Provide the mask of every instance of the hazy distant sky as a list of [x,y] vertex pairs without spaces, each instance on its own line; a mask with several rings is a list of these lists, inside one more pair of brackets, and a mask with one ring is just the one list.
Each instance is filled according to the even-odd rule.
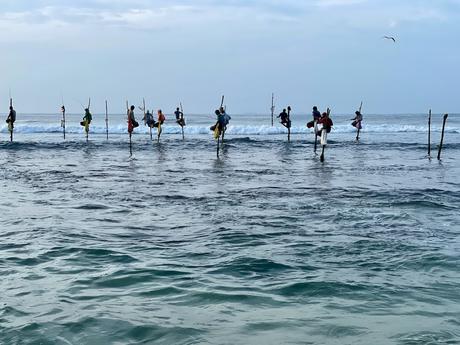
[[[267,112],[270,106],[271,93],[275,91],[277,107],[290,103],[297,112],[309,112],[312,105],[331,106],[335,112],[351,112],[364,100],[364,112],[381,113],[426,112],[431,106],[435,112],[453,112],[460,109],[460,0],[201,0],[191,1],[163,0],[0,0],[0,101],[5,113],[8,105],[8,93],[11,88],[18,112],[51,112],[59,109],[62,94],[69,110],[75,112],[92,96],[93,112],[102,111],[106,97],[113,112],[123,112],[125,98],[137,105],[145,98],[150,108],[161,108],[168,112],[181,100],[187,112],[209,112],[220,103],[221,94],[225,94],[229,111],[233,113]],[[382,39],[383,35],[396,36],[398,43]]]

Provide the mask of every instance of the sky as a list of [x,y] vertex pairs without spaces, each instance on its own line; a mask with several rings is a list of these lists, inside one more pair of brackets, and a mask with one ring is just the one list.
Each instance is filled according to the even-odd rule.
[[[7,112],[10,90],[18,113],[50,113],[58,111],[63,100],[69,112],[79,112],[90,96],[93,112],[102,112],[107,98],[111,112],[123,113],[126,100],[139,106],[144,96],[149,109],[161,109],[170,114],[180,101],[188,113],[211,113],[220,103],[220,96],[224,94],[229,113],[269,113],[272,91],[275,95],[276,110],[291,104],[293,112],[309,113],[313,104],[323,109],[329,106],[336,113],[352,113],[363,100],[363,113],[425,113],[431,108],[436,112],[460,112],[459,92],[460,72],[460,0],[167,0],[0,0],[0,101]],[[394,36],[398,42],[382,39],[384,35]]]

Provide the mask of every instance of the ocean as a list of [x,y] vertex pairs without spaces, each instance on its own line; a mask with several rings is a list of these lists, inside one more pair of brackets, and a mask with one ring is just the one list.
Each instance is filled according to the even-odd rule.
[[129,156],[129,143],[124,115],[109,115],[109,140],[105,136],[104,115],[95,114],[88,141],[78,123],[84,114],[67,115],[67,138],[63,140],[59,114],[18,114],[13,144],[9,142],[6,124],[0,125],[0,344],[341,344],[393,344],[397,345],[460,344],[460,115],[448,115],[441,161],[436,160],[443,115],[433,114],[432,159],[427,158],[427,114],[365,115],[360,141],[356,143],[350,115],[332,115],[335,126],[329,135],[324,164],[313,151],[313,133],[304,126],[311,115],[294,115],[291,142],[287,142],[286,130],[277,122],[272,128],[269,115],[233,114],[219,158],[209,127],[215,120],[213,115],[186,115],[185,140],[169,114],[159,143],[151,140],[142,123],[132,138],[133,157]]

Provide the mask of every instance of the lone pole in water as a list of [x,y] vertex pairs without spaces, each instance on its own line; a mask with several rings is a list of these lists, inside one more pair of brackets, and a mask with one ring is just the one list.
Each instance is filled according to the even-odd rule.
[[445,128],[446,123],[448,116],[448,114],[445,114],[443,118],[443,124],[442,128],[441,139],[439,147],[437,159],[440,160],[441,158],[441,154],[443,143]]
[[431,158],[431,120],[432,112],[430,108],[429,112],[428,123],[428,157]]
[[287,109],[288,111],[287,121],[288,137],[288,142],[290,142],[290,138],[291,132],[290,127],[291,129],[291,123],[290,116],[291,108],[289,105]]
[[[361,126],[361,120],[358,124],[357,134],[356,139],[356,141],[359,141],[359,138]],[[359,113],[361,114],[363,102],[361,100],[361,103],[359,109]]]
[[184,131],[184,116],[182,104],[180,101],[180,106],[181,116],[180,121],[181,119],[181,125],[182,135],[182,139],[185,140]]
[[108,103],[106,99],[105,104],[105,112],[106,118],[105,116],[106,130],[106,138],[108,141],[109,137],[108,120]]
[[274,101],[274,93],[272,93],[271,111],[271,125],[273,128],[274,124],[274,114],[275,110]]

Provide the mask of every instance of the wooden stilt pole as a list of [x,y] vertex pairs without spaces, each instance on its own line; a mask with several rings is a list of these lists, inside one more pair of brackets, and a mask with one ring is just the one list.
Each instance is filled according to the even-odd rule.
[[220,144],[220,135],[217,139],[217,156],[219,159]]
[[444,135],[445,131],[445,127],[448,116],[448,114],[445,114],[443,118],[443,124],[442,128],[441,139],[439,147],[437,159],[440,160],[441,158],[441,154],[443,143]]
[[63,129],[63,138],[65,141],[66,137],[66,117],[65,119],[66,110],[63,97],[61,94],[62,103],[61,110],[62,113],[61,126]]
[[[13,120],[14,119],[10,118],[10,122],[8,123],[8,127],[10,134],[10,142],[13,142],[13,138],[14,126]],[[10,107],[10,113],[12,113],[13,109],[12,111],[13,104],[13,100],[10,93],[10,103],[9,101]]]
[[314,120],[314,134],[315,138],[314,145],[314,151],[315,155],[317,151],[317,133],[318,127],[317,129],[318,125],[317,120]]
[[291,123],[290,116],[291,108],[289,105],[287,109],[288,110],[287,115],[288,113],[287,121],[288,119],[287,123],[288,135],[288,142],[290,142],[291,132]]
[[132,137],[133,125],[131,121],[129,105],[129,102],[127,101],[126,100],[127,117],[128,127],[129,139],[129,143],[130,157],[132,157]]
[[180,107],[181,115],[180,120],[181,118],[181,127],[182,135],[182,139],[185,140],[184,131],[184,116],[182,104],[180,101]]
[[428,157],[431,158],[431,120],[432,112],[430,108],[429,112],[428,123]]
[[[360,141],[359,140],[361,125],[361,121],[360,121],[357,131],[356,141]],[[363,102],[361,100],[361,103],[359,109],[359,113],[361,114]]]
[[106,99],[105,104],[105,112],[106,118],[105,116],[106,130],[106,140],[110,139],[109,138],[108,120],[108,102]]
[[274,101],[274,93],[272,93],[271,111],[271,125],[273,128],[274,124],[274,114],[275,110]]

